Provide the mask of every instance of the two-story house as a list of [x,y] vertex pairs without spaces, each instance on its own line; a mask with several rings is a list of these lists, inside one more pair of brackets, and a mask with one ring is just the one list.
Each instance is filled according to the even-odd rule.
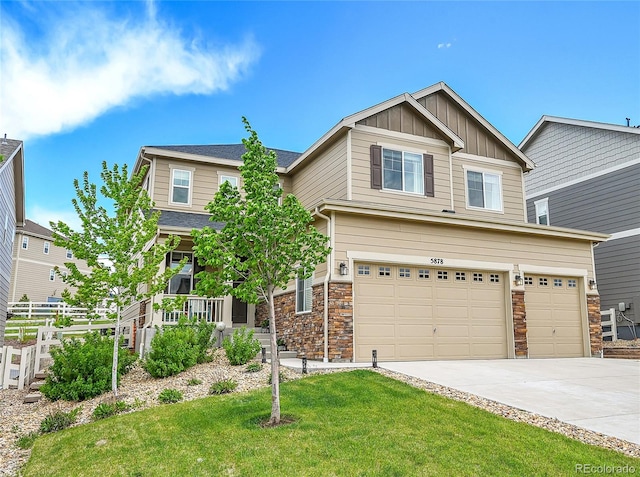
[[[302,154],[277,150],[284,193],[294,193],[315,216],[314,226],[327,236],[332,250],[325,263],[318,266],[310,280],[297,280],[279,294],[276,309],[278,327],[289,348],[311,359],[369,362],[375,349],[379,360],[597,356],[601,354],[600,305],[594,278],[593,246],[609,237],[603,234],[527,223],[524,190],[524,173],[534,168],[533,162],[443,82],[412,94],[405,93],[341,120]],[[183,256],[191,257],[190,229],[211,224],[203,209],[223,180],[242,185],[237,168],[244,149],[242,145],[219,146],[158,146],[141,148],[134,170],[150,165],[145,185],[162,214],[158,240],[173,232],[184,237],[179,250],[167,258],[167,266],[174,266]],[[215,302],[216,317],[233,326],[258,324],[266,315],[264,307],[238,303],[227,297]],[[198,266],[192,260],[168,286],[167,294],[190,293]],[[174,319],[171,313],[153,313],[150,302],[139,309],[146,327]],[[211,317],[211,305],[201,307]]]
[[586,229],[611,234],[607,241],[595,248],[595,264],[602,309],[614,308],[618,316],[618,336],[624,340],[640,335],[640,214],[640,128],[565,118],[543,116],[522,141],[519,148],[536,163],[537,168],[525,175],[526,197],[529,223]]
[[55,272],[55,267],[59,267],[63,276],[65,272],[65,263],[71,262],[75,263],[80,271],[89,272],[85,262],[74,257],[72,251],[55,245],[52,231],[44,226],[27,219],[24,223],[16,228],[13,250],[13,271],[11,275],[9,301],[16,302],[26,296],[31,302],[55,302],[62,301],[62,291],[69,286]]
[[4,334],[7,316],[7,305],[9,296],[10,280],[12,265],[12,247],[14,240],[15,227],[23,225],[25,218],[24,154],[22,141],[7,139],[5,135],[0,144],[0,347],[4,342]]

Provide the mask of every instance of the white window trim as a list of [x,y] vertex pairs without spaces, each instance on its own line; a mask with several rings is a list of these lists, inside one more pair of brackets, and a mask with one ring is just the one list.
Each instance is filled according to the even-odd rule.
[[239,188],[240,186],[240,176],[236,174],[218,172],[218,190],[219,190],[223,183],[225,179],[232,178],[236,180],[236,184],[235,187]]
[[72,250],[68,249],[67,249],[65,253],[65,255],[67,259],[73,259],[73,254]]
[[55,280],[55,271],[54,269],[50,269],[49,274],[49,281],[54,282]]
[[23,235],[22,239],[21,248],[24,250],[28,250],[29,241],[29,237]]
[[[382,157],[382,166],[381,170],[382,174],[382,191],[387,192],[401,194],[407,194],[420,197],[425,197],[424,187],[425,188],[424,180],[425,175],[423,155],[427,152],[424,150],[414,148],[380,143],[376,143],[382,147],[381,155]],[[399,152],[402,154],[402,160],[403,168],[401,176],[403,184],[402,185],[402,189],[392,189],[384,187],[384,150],[386,149]],[[409,191],[404,190],[404,153],[417,154],[421,155],[421,171],[420,178],[422,182],[423,191],[422,193]]]
[[44,241],[43,246],[43,253],[47,255],[49,254],[51,245],[49,241]]
[[[296,315],[312,313],[313,303],[313,295],[312,291],[313,281],[313,275],[305,279],[302,279],[296,276],[295,287],[296,288],[295,295],[295,301]],[[304,283],[303,284],[304,290],[304,310],[298,310],[298,296],[300,289],[300,282]],[[307,290],[311,290],[311,298],[309,303],[306,303],[307,294]]]
[[[172,205],[184,207],[191,207],[192,201],[193,186],[194,168],[182,167],[183,166],[177,167],[170,164],[170,177],[168,203]],[[176,171],[189,173],[189,177],[188,198],[187,203],[177,202],[173,202],[174,180],[174,176]]]
[[546,198],[535,201],[534,203],[536,219],[536,223],[540,225],[540,218],[541,214],[539,212],[540,208],[544,205],[546,209],[547,224],[541,224],[544,225],[550,225],[550,218],[548,201],[549,197],[546,197]]
[[[498,170],[470,166],[466,164],[462,166],[464,173],[465,207],[469,210],[474,210],[492,213],[504,214],[503,180],[502,181],[503,172]],[[484,184],[484,174],[491,174],[497,176],[499,181],[500,205],[500,209],[491,209],[483,207],[471,206],[469,203],[468,176],[468,172],[483,173],[483,192],[485,191]]]

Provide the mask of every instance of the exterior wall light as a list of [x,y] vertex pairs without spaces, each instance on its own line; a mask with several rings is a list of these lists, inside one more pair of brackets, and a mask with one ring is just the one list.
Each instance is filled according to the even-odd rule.
[[518,274],[516,276],[515,274],[514,281],[516,286],[523,286],[524,284],[524,279],[522,275]]
[[597,284],[595,280],[594,279],[590,279],[588,283],[591,290],[593,290],[597,289]]
[[348,268],[345,262],[341,262],[339,265],[339,272],[341,276],[345,276],[348,275]]

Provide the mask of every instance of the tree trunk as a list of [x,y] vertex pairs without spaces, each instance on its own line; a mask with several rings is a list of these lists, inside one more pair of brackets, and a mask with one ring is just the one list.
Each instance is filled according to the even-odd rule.
[[116,324],[114,334],[114,344],[112,366],[112,390],[115,398],[117,395],[118,360],[119,344],[119,339],[120,317],[120,308],[118,305],[117,309],[117,313]]
[[274,288],[270,285],[268,288],[268,306],[271,347],[271,370],[272,404],[271,416],[269,423],[272,425],[276,425],[280,424],[280,413],[279,372],[279,354],[277,346],[277,341],[275,317],[274,297],[273,294]]

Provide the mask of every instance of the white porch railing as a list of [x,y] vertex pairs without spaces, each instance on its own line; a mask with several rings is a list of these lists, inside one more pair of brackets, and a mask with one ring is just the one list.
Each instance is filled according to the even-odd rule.
[[191,319],[204,320],[207,322],[217,322],[222,321],[223,298],[218,298],[189,297],[186,301],[182,310],[170,311],[163,311],[162,320],[163,324],[176,324],[180,318],[185,316]]
[[[7,389],[11,386],[15,386],[20,390],[27,386],[33,381],[35,374],[35,365],[36,347],[32,345],[20,349],[9,346],[5,346],[0,349],[0,389]],[[14,363],[14,357],[18,357],[20,362]]]
[[[608,309],[610,310],[601,311],[602,338],[611,337],[612,342],[617,340],[617,334],[616,313],[615,308]],[[610,328],[610,330],[605,331],[605,328]]]

